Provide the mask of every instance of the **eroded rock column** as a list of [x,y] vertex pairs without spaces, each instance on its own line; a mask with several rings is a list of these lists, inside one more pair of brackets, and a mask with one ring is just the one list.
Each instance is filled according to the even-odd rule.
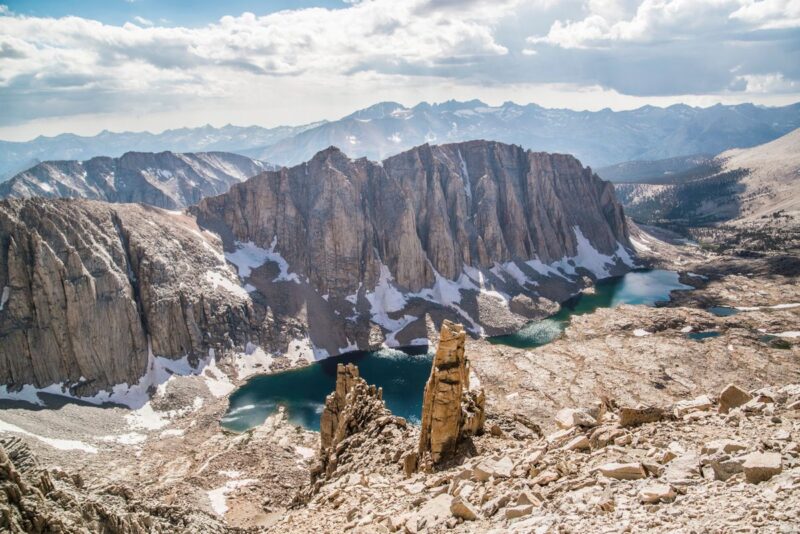
[[439,342],[432,366],[431,374],[424,390],[419,451],[421,458],[428,454],[432,462],[437,463],[455,454],[460,441],[467,436],[482,432],[485,419],[484,407],[485,399],[483,391],[471,390],[469,377],[470,371],[469,364],[464,352],[466,335],[462,325],[445,320],[442,325]]

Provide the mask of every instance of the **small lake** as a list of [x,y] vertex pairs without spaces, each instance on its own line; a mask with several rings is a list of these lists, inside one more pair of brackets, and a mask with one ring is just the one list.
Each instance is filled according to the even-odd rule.
[[301,368],[273,374],[253,377],[230,396],[228,411],[221,421],[224,428],[240,432],[261,424],[280,405],[284,405],[290,422],[312,430],[319,430],[319,421],[326,396],[335,389],[337,363],[354,363],[358,366],[360,375],[369,383],[383,388],[383,397],[388,407],[394,414],[405,418],[412,422],[417,422],[421,413],[423,389],[431,371],[432,357],[425,347],[408,347],[404,350],[386,349],[374,352],[360,351],[325,359]]
[[[386,349],[374,352],[359,351],[325,359],[305,367],[269,375],[255,376],[230,395],[228,411],[221,421],[224,428],[240,432],[259,425],[281,405],[286,408],[289,421],[312,430],[319,430],[319,420],[326,396],[335,389],[337,363],[354,363],[359,366],[360,375],[369,383],[383,388],[383,397],[392,413],[413,422],[419,422],[424,386],[429,376],[432,359],[427,347],[410,347],[402,350]],[[490,343],[526,348],[541,346],[558,337],[569,322],[570,317],[592,312],[599,308],[630,304],[652,305],[659,301],[668,301],[671,290],[692,288],[679,282],[678,273],[662,270],[633,271],[621,277],[596,282],[594,295],[581,294],[564,303],[558,313],[549,318],[531,323],[514,334],[489,338]]]
[[660,301],[669,301],[671,291],[693,289],[691,286],[679,283],[679,273],[665,270],[642,270],[628,273],[624,276],[606,279],[596,282],[594,294],[579,294],[563,303],[560,311],[548,318],[530,323],[516,333],[488,338],[489,343],[507,345],[519,348],[533,348],[544,345],[559,337],[568,324],[571,317],[593,312],[600,308],[613,308],[622,304],[643,305],[651,306]]

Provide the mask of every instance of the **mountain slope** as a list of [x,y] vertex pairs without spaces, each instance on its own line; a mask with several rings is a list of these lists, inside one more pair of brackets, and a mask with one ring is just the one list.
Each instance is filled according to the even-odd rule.
[[242,151],[245,155],[284,165],[292,165],[308,159],[319,150],[331,145],[338,146],[351,157],[365,156],[371,159],[380,159],[426,142],[435,143],[457,142],[472,139],[491,139],[538,151],[569,153],[595,168],[632,160],[654,160],[694,154],[715,154],[731,148],[753,146],[775,139],[800,126],[800,104],[776,108],[758,107],[750,104],[701,108],[678,105],[662,108],[647,106],[635,110],[615,112],[607,109],[595,112],[544,108],[534,104],[520,105],[510,102],[494,107],[475,100],[467,102],[452,101],[433,105],[423,102],[410,109],[393,102],[380,103],[335,121],[325,123],[260,149]]
[[599,176],[613,183],[649,183],[656,184],[673,182],[680,179],[685,172],[694,169],[711,161],[713,156],[701,154],[686,156],[681,156],[659,160],[630,161],[596,169]]
[[168,130],[158,134],[146,132],[124,132],[118,133],[105,131],[95,136],[80,136],[72,134],[63,134],[52,137],[41,136],[26,142],[0,141],[0,177],[13,175],[33,166],[37,161],[52,160],[85,160],[100,156],[118,157],[130,151],[141,152],[232,152],[272,144],[319,124],[313,123],[294,127],[284,126],[274,128],[227,126],[216,128],[209,125],[197,128],[184,128]]
[[218,194],[228,190],[231,185],[242,181],[270,167],[262,162],[239,155],[219,152],[187,154],[163,152],[157,154],[128,152],[119,158],[98,157],[85,161],[50,161],[41,163],[0,185],[0,198],[21,198],[34,197],[57,198],[61,197],[97,199],[112,202],[139,202],[169,209],[184,207],[195,203],[205,196]]
[[[528,152],[517,146],[475,140],[459,144],[418,147],[377,164],[365,159],[352,160],[332,146],[302,165],[261,174],[217,197],[208,197],[191,209],[200,225],[221,233],[230,260],[238,264],[245,280],[268,298],[271,307],[292,314],[308,313],[313,343],[331,352],[354,342],[363,347],[370,323],[380,325],[389,345],[407,344],[425,335],[424,313],[433,312],[464,321],[473,333],[499,333],[526,322],[509,311],[512,298],[519,296],[562,300],[571,293],[584,275],[603,277],[629,269],[628,235],[622,210],[615,198],[611,184],[600,180],[571,156]],[[254,258],[271,258],[277,267],[257,273],[241,262]],[[346,323],[354,316],[359,326],[354,329]],[[314,328],[312,310],[320,327]]]
[[86,397],[124,382],[113,398],[142,393],[175,370],[213,365],[212,355],[222,358],[244,378],[268,362],[272,370],[356,349],[426,343],[428,319],[460,319],[474,335],[508,332],[552,311],[552,300],[564,300],[593,279],[624,273],[633,265],[626,221],[612,188],[571,156],[531,152],[501,143],[478,141],[444,146],[422,146],[378,163],[351,159],[332,147],[301,165],[260,174],[190,208],[192,216],[148,206],[62,199],[0,200],[0,384],[18,392],[25,384]]
[[629,215],[643,222],[678,224],[684,226],[695,226],[722,221],[745,222],[780,213],[792,217],[800,216],[800,128],[774,141],[753,148],[729,150],[690,170],[674,175],[668,184],[643,183],[617,184],[617,192]]

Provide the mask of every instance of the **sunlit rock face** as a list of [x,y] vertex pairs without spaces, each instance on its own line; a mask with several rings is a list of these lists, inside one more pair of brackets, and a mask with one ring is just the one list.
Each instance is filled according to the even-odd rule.
[[[492,334],[519,328],[527,319],[553,312],[552,300],[563,300],[584,283],[582,275],[598,278],[623,273],[633,264],[625,219],[611,184],[601,180],[572,156],[531,152],[514,145],[483,141],[438,146],[424,145],[377,163],[364,159],[352,160],[333,146],[302,165],[262,174],[234,187],[226,194],[202,200],[193,211],[201,225],[220,233],[235,264],[247,249],[260,251],[276,265],[267,277],[253,276],[247,281],[272,300],[303,301],[328,331],[346,332],[345,336],[311,334],[313,341],[329,353],[352,343],[367,348],[370,323],[381,326],[387,346],[406,344],[426,338],[424,313],[431,312],[436,323],[447,317],[464,323],[470,334]],[[510,308],[510,299],[522,293],[530,298],[523,315]],[[296,302],[288,314],[304,307]]]
[[424,390],[418,455],[422,458],[429,456],[432,463],[437,463],[455,454],[460,442],[468,437],[482,432],[485,419],[485,396],[483,390],[470,388],[470,367],[464,351],[466,335],[462,325],[445,321],[442,326],[438,345],[432,365],[431,374]]
[[555,306],[590,280],[627,272],[633,264],[624,216],[611,187],[570,156],[527,152],[519,147],[493,142],[477,141],[443,146],[424,145],[376,164],[365,159],[351,160],[336,148],[328,148],[303,165],[260,174],[218,196],[205,198],[186,214],[149,207],[98,202],[32,199],[0,201],[0,384],[12,387],[63,385],[73,394],[86,397],[120,383],[145,386],[153,357],[196,363],[211,356],[232,355],[231,364],[240,377],[253,372],[256,360],[273,371],[356,349],[429,344],[428,333],[446,319],[461,323],[471,335],[491,335],[516,330],[529,320],[552,313]]
[[189,217],[139,205],[118,205],[92,201],[31,199],[0,202],[0,384],[15,390],[26,384],[40,388],[62,383],[67,393],[84,397],[118,384],[136,384],[148,373],[151,354],[169,359],[187,359],[194,364],[214,350],[221,351],[248,338],[252,313],[251,299],[225,261],[217,236],[202,232]]

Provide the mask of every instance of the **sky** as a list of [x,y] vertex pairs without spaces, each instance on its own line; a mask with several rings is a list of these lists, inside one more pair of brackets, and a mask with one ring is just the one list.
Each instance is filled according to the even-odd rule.
[[197,0],[0,0],[0,140],[23,140],[66,132],[91,135],[101,131],[153,131],[198,125],[294,125],[340,117],[380,101],[396,101],[410,106],[422,101],[467,100],[477,98],[494,105],[510,101],[576,109],[630,109],[644,105],[739,103],[782,105],[800,101],[800,0],[305,0],[297,1]]

